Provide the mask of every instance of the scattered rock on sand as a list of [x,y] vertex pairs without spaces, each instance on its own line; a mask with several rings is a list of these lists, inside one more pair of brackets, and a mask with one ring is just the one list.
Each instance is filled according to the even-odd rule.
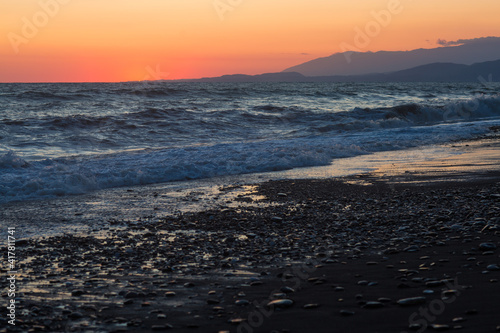
[[426,299],[425,297],[413,297],[411,298],[407,298],[401,299],[397,301],[397,304],[401,306],[408,306],[417,305],[425,303]]

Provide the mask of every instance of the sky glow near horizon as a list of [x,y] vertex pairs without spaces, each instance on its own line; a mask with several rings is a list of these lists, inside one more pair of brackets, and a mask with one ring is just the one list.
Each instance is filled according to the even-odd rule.
[[[250,74],[277,72],[306,61],[344,51],[347,44],[360,51],[401,50],[438,47],[437,39],[449,41],[490,36],[500,36],[499,16],[500,0],[368,0],[351,2],[344,0],[150,0],[141,1],[131,0],[32,0],[14,1],[0,0],[0,82],[98,82],[193,78],[239,73]],[[360,39],[359,31],[363,32],[368,38]]]

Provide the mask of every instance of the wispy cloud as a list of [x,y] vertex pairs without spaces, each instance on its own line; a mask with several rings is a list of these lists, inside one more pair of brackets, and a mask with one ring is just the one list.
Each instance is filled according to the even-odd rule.
[[454,41],[448,41],[443,39],[439,39],[437,40],[437,44],[443,46],[455,46],[474,43],[493,39],[500,39],[499,37],[480,37],[482,38],[466,39],[461,39]]

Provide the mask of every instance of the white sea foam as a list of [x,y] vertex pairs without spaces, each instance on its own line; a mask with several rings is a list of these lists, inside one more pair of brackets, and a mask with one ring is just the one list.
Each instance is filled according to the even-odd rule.
[[0,158],[0,197],[2,202],[84,193],[98,189],[213,177],[219,176],[283,170],[301,167],[328,165],[333,159],[360,155],[378,151],[385,151],[438,143],[460,138],[465,138],[485,132],[488,126],[500,124],[500,122],[490,122],[453,124],[374,131],[370,133],[354,133],[325,137],[298,138],[291,140],[281,140],[223,144],[183,148],[159,149],[117,153],[106,155],[73,157],[41,160],[28,163],[11,151]]
[[84,193],[99,189],[221,176],[292,169],[302,167],[325,165],[338,158],[445,142],[484,133],[488,126],[496,125],[500,118],[499,84],[486,87],[482,84],[263,84],[179,84],[157,83],[149,85],[117,83],[113,84],[78,84],[0,85],[0,202],[5,202]]

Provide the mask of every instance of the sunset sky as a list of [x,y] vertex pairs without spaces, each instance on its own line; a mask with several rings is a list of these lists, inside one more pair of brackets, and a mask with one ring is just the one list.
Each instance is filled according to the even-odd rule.
[[363,30],[376,22],[372,12],[390,12],[387,24],[379,25],[379,31],[373,31],[368,45],[361,47],[360,51],[399,50],[437,47],[437,39],[454,40],[500,35],[498,16],[500,12],[500,0],[361,0],[357,1],[337,0],[71,0],[0,0],[0,82],[43,82],[116,81],[192,78],[238,73],[252,74],[280,71],[288,67],[319,57],[342,51],[341,45],[355,45],[356,29]]

